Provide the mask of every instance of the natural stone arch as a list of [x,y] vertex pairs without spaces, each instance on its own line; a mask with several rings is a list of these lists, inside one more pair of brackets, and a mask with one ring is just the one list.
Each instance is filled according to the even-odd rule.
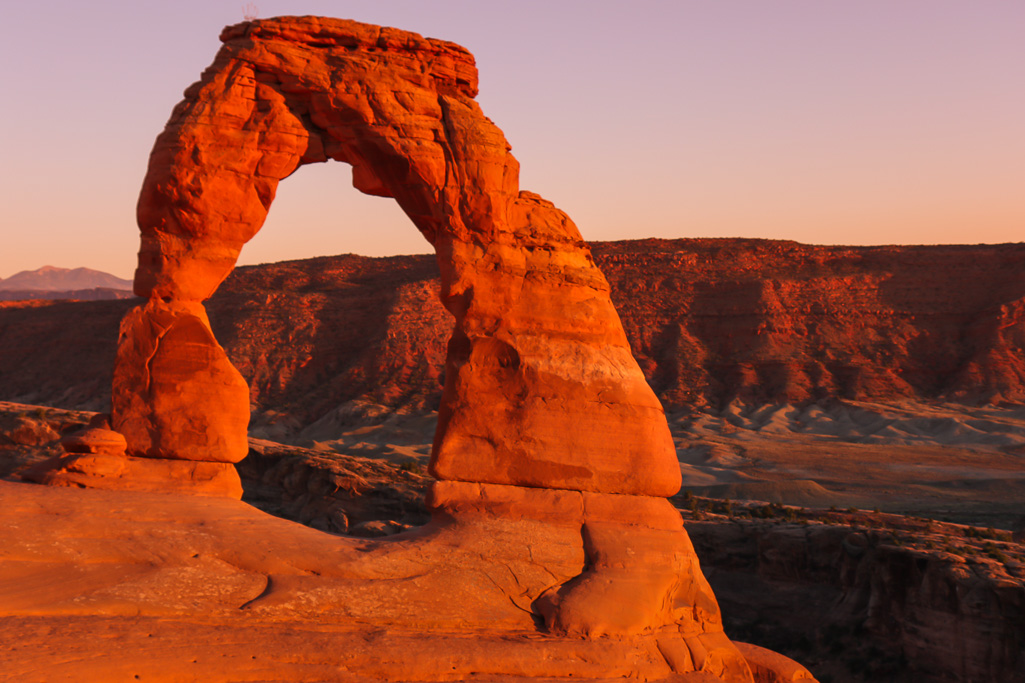
[[[122,323],[114,377],[111,425],[100,415],[91,428],[64,443],[66,455],[44,462],[27,477],[39,483],[241,496],[233,464],[247,454],[248,388],[213,337],[202,302],[230,272],[242,246],[260,228],[279,180],[303,163],[335,159],[351,163],[357,189],[393,197],[434,246],[440,266],[443,303],[455,318],[432,464],[431,523],[417,531],[374,542],[282,527],[224,500],[219,508],[243,519],[234,527],[258,547],[238,549],[206,544],[202,560],[266,572],[263,591],[233,610],[260,609],[271,618],[321,617],[327,609],[363,625],[510,634],[524,648],[476,653],[462,665],[506,675],[629,675],[651,680],[713,680],[752,683],[752,664],[765,680],[812,679],[800,665],[754,647],[740,651],[724,634],[719,609],[677,512],[664,497],[679,486],[679,469],[661,408],[633,359],[605,282],[572,222],[546,200],[518,190],[517,165],[503,136],[475,105],[476,74],[470,53],[452,44],[353,22],[305,17],[258,21],[227,28],[216,60],[175,111],[154,149],[138,207],[142,241],[135,287],[148,302],[128,312]],[[579,641],[532,637],[539,624],[550,636],[616,636],[580,650]],[[175,509],[204,525],[207,506],[197,503]],[[440,654],[456,662],[469,638]],[[176,589],[186,593],[194,583],[191,577]],[[146,502],[165,508],[159,496]]]
[[354,187],[366,193],[394,198],[438,253],[443,303],[455,318],[431,470],[438,479],[635,495],[669,496],[679,488],[679,468],[662,409],[635,362],[609,295],[609,288],[572,221],[550,203],[518,188],[518,166],[502,133],[476,105],[477,75],[472,56],[460,46],[400,31],[337,20],[305,17],[240,24],[222,32],[223,47],[200,81],[189,88],[154,147],[137,209],[142,238],[134,288],[151,302],[125,318],[115,379],[113,426],[127,436],[130,453],[168,458],[233,462],[243,457],[248,399],[210,332],[201,304],[233,268],[241,248],[261,227],[279,182],[301,165],[331,159],[352,164]]

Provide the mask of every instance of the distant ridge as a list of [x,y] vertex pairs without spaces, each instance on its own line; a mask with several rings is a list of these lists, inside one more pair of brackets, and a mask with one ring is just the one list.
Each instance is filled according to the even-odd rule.
[[128,290],[96,287],[91,289],[50,291],[40,290],[8,290],[0,289],[0,302],[21,302],[47,300],[52,301],[56,300],[89,301],[121,299],[128,299],[134,297],[133,291]]
[[72,269],[49,266],[44,266],[34,271],[22,271],[5,279],[0,278],[0,292],[79,292],[97,289],[131,291],[133,287],[132,281],[119,278],[111,274],[83,267]]
[[[634,355],[661,402],[670,410],[812,403],[834,399],[876,402],[931,401],[1025,405],[1025,244],[857,247],[801,245],[795,242],[722,238],[591,242],[593,258],[605,276]],[[206,304],[214,333],[249,385],[254,408],[304,426],[329,417],[350,401],[419,410],[436,409],[442,390],[446,353],[453,322],[439,298],[437,261],[433,255],[374,258],[344,255],[237,268]],[[0,307],[0,399],[100,410],[109,397],[120,319],[136,302],[125,300]]]

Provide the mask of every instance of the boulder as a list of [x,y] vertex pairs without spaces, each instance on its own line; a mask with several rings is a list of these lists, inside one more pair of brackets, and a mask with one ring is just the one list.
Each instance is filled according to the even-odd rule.
[[156,458],[142,458],[98,452],[73,452],[46,460],[26,470],[22,475],[23,480],[51,486],[76,487],[221,497],[241,499],[243,491],[238,473],[230,463],[206,462]]
[[61,446],[68,453],[91,454],[98,454],[116,456],[124,455],[127,449],[127,442],[124,436],[119,432],[106,428],[90,427],[61,438]]
[[112,394],[112,427],[126,437],[128,453],[133,456],[234,463],[244,458],[248,451],[246,429],[249,417],[249,394],[247,385],[215,339],[202,305],[195,302],[167,302],[155,299],[130,311],[122,321]]

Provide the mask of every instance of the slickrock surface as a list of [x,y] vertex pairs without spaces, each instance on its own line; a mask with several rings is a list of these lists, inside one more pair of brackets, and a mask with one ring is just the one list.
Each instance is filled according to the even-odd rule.
[[[0,651],[6,681],[31,681],[49,677],[65,680],[229,680],[432,681],[455,680],[611,680],[619,678],[676,681],[750,680],[745,661],[722,632],[680,632],[674,627],[601,637],[562,637],[537,631],[543,615],[532,606],[545,590],[579,574],[601,581],[602,567],[585,570],[585,550],[572,515],[554,515],[544,505],[562,507],[569,492],[549,491],[525,506],[521,487],[492,487],[504,509],[447,506],[427,527],[384,539],[366,540],[332,535],[275,518],[232,499],[92,489],[54,488],[0,481],[0,637],[18,645]],[[752,650],[757,666],[773,665],[783,678],[757,680],[813,680],[804,668],[785,657]],[[693,593],[673,610],[716,609]],[[645,599],[644,567],[630,573],[640,599]],[[600,610],[605,619],[634,618],[637,612]],[[643,508],[634,510],[647,528],[650,516]],[[594,610],[594,602],[573,607]],[[662,543],[648,551],[666,552]]]
[[[243,503],[223,498],[49,487],[0,481],[0,635],[9,646],[0,649],[0,666],[7,681],[70,680],[208,680],[437,681],[441,680],[606,679],[630,675],[652,681],[673,676],[660,641],[697,654],[697,667],[721,672],[722,642],[698,635],[691,651],[679,635],[655,633],[629,638],[579,639],[539,634],[529,603],[551,583],[579,574],[584,560],[577,529],[508,516],[501,520],[464,513],[459,520],[433,524],[418,532],[372,541],[333,536],[261,513]],[[710,678],[699,674],[673,679],[702,681]],[[562,552],[567,541],[576,551]]]

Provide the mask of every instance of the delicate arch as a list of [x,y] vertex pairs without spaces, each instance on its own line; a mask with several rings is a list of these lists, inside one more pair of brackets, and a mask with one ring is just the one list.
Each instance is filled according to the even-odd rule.
[[[241,402],[234,397],[236,418],[227,426],[198,408],[174,404],[175,420],[160,416],[153,403],[169,398],[150,373],[151,359],[160,357],[161,338],[184,339],[203,352],[177,363],[176,386],[228,387],[223,396],[238,396],[238,378],[232,378],[194,320],[205,320],[201,304],[232,270],[241,248],[262,226],[279,182],[303,164],[334,159],[352,164],[354,187],[369,194],[393,197],[435,249],[441,272],[443,303],[456,319],[446,364],[446,380],[431,466],[438,479],[656,496],[672,495],[679,487],[679,468],[661,407],[633,359],[605,281],[572,221],[547,201],[518,189],[518,166],[501,131],[484,116],[476,102],[477,75],[472,56],[460,46],[401,31],[338,20],[304,17],[252,22],[224,29],[222,48],[199,82],[189,88],[155,145],[137,209],[142,239],[134,288],[151,302],[125,318],[115,380],[114,421],[134,452],[167,457],[236,461],[241,455],[224,451],[223,441],[238,442]],[[206,435],[196,444],[176,435],[198,430]]]

